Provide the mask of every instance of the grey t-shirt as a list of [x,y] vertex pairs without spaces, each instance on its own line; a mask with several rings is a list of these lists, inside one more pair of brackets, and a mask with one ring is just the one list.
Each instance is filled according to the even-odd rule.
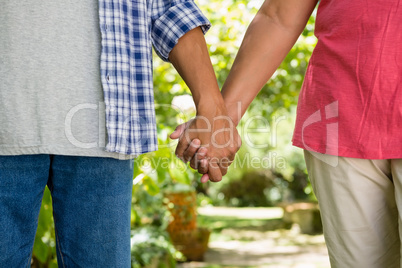
[[1,2],[0,20],[0,155],[41,154],[52,154],[109,157],[126,159],[131,157],[105,151],[106,137],[105,116],[100,71],[101,38],[99,29],[98,0],[39,1],[35,0],[16,1],[6,0]]

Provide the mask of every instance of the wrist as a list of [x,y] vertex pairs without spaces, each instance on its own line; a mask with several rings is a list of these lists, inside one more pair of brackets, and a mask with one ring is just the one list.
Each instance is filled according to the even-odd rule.
[[221,101],[210,100],[209,102],[205,102],[201,103],[196,107],[197,109],[197,115],[201,115],[209,117],[213,117],[217,116],[226,115],[228,114],[225,103]]
[[222,94],[225,105],[229,115],[236,127],[239,123],[247,108],[247,107],[242,99],[241,100],[242,96],[237,96],[233,94],[230,94],[230,92],[226,90],[226,92],[223,87],[222,92]]
[[241,109],[241,102],[236,102],[238,103],[225,103],[225,104],[227,111],[228,116],[230,117],[235,126],[237,126],[239,123],[242,117]]
[[227,113],[227,111],[225,103],[219,90],[215,94],[211,92],[206,93],[196,99],[194,99],[197,112],[197,113],[201,112],[206,113],[210,113],[214,111],[219,112]]

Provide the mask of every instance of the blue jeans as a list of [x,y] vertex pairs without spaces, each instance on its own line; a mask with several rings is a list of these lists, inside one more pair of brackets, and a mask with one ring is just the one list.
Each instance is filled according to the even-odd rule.
[[31,256],[38,220],[42,197],[46,184],[50,190],[52,195],[54,223],[55,221],[57,255],[59,267],[130,267],[130,224],[133,170],[131,160],[120,160],[109,158],[50,155],[21,155],[19,156],[0,156],[0,267],[30,267]]

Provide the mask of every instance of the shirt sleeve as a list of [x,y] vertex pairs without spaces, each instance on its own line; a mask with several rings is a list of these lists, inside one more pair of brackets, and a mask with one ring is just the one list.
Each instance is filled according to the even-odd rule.
[[151,36],[153,45],[156,52],[164,61],[168,61],[169,54],[180,38],[189,31],[199,26],[205,34],[211,26],[210,22],[203,14],[196,4],[191,0],[154,0],[152,8],[152,29]]

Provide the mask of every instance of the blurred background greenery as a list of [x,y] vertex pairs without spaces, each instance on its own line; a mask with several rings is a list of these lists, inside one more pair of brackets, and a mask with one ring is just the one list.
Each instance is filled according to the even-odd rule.
[[[182,192],[195,191],[197,195],[197,206],[256,207],[272,207],[284,202],[291,202],[297,200],[314,200],[307,177],[301,150],[291,147],[291,141],[298,95],[309,58],[316,42],[313,32],[315,16],[313,15],[304,31],[282,64],[261,91],[238,126],[243,139],[243,145],[228,173],[220,183],[208,183],[204,185],[199,183],[200,175],[174,157],[175,141],[170,140],[168,136],[178,124],[187,121],[195,115],[189,89],[171,65],[154,57],[154,77],[156,110],[158,126],[159,151],[143,155],[136,159],[134,165],[134,177],[132,223],[133,234],[132,243],[132,267],[175,267],[176,260],[185,260],[185,256],[173,247],[171,236],[166,230],[172,219],[172,210],[168,209],[176,206],[166,198],[166,192]],[[263,2],[262,0],[198,0],[198,4],[213,25],[206,38],[219,85],[222,86],[228,74],[247,27]],[[33,255],[33,267],[57,267],[56,260],[54,232],[50,194],[46,189],[40,214]],[[198,218],[199,225],[212,227],[214,218],[209,219],[203,216]],[[222,230],[222,226],[217,226],[216,231]]]

